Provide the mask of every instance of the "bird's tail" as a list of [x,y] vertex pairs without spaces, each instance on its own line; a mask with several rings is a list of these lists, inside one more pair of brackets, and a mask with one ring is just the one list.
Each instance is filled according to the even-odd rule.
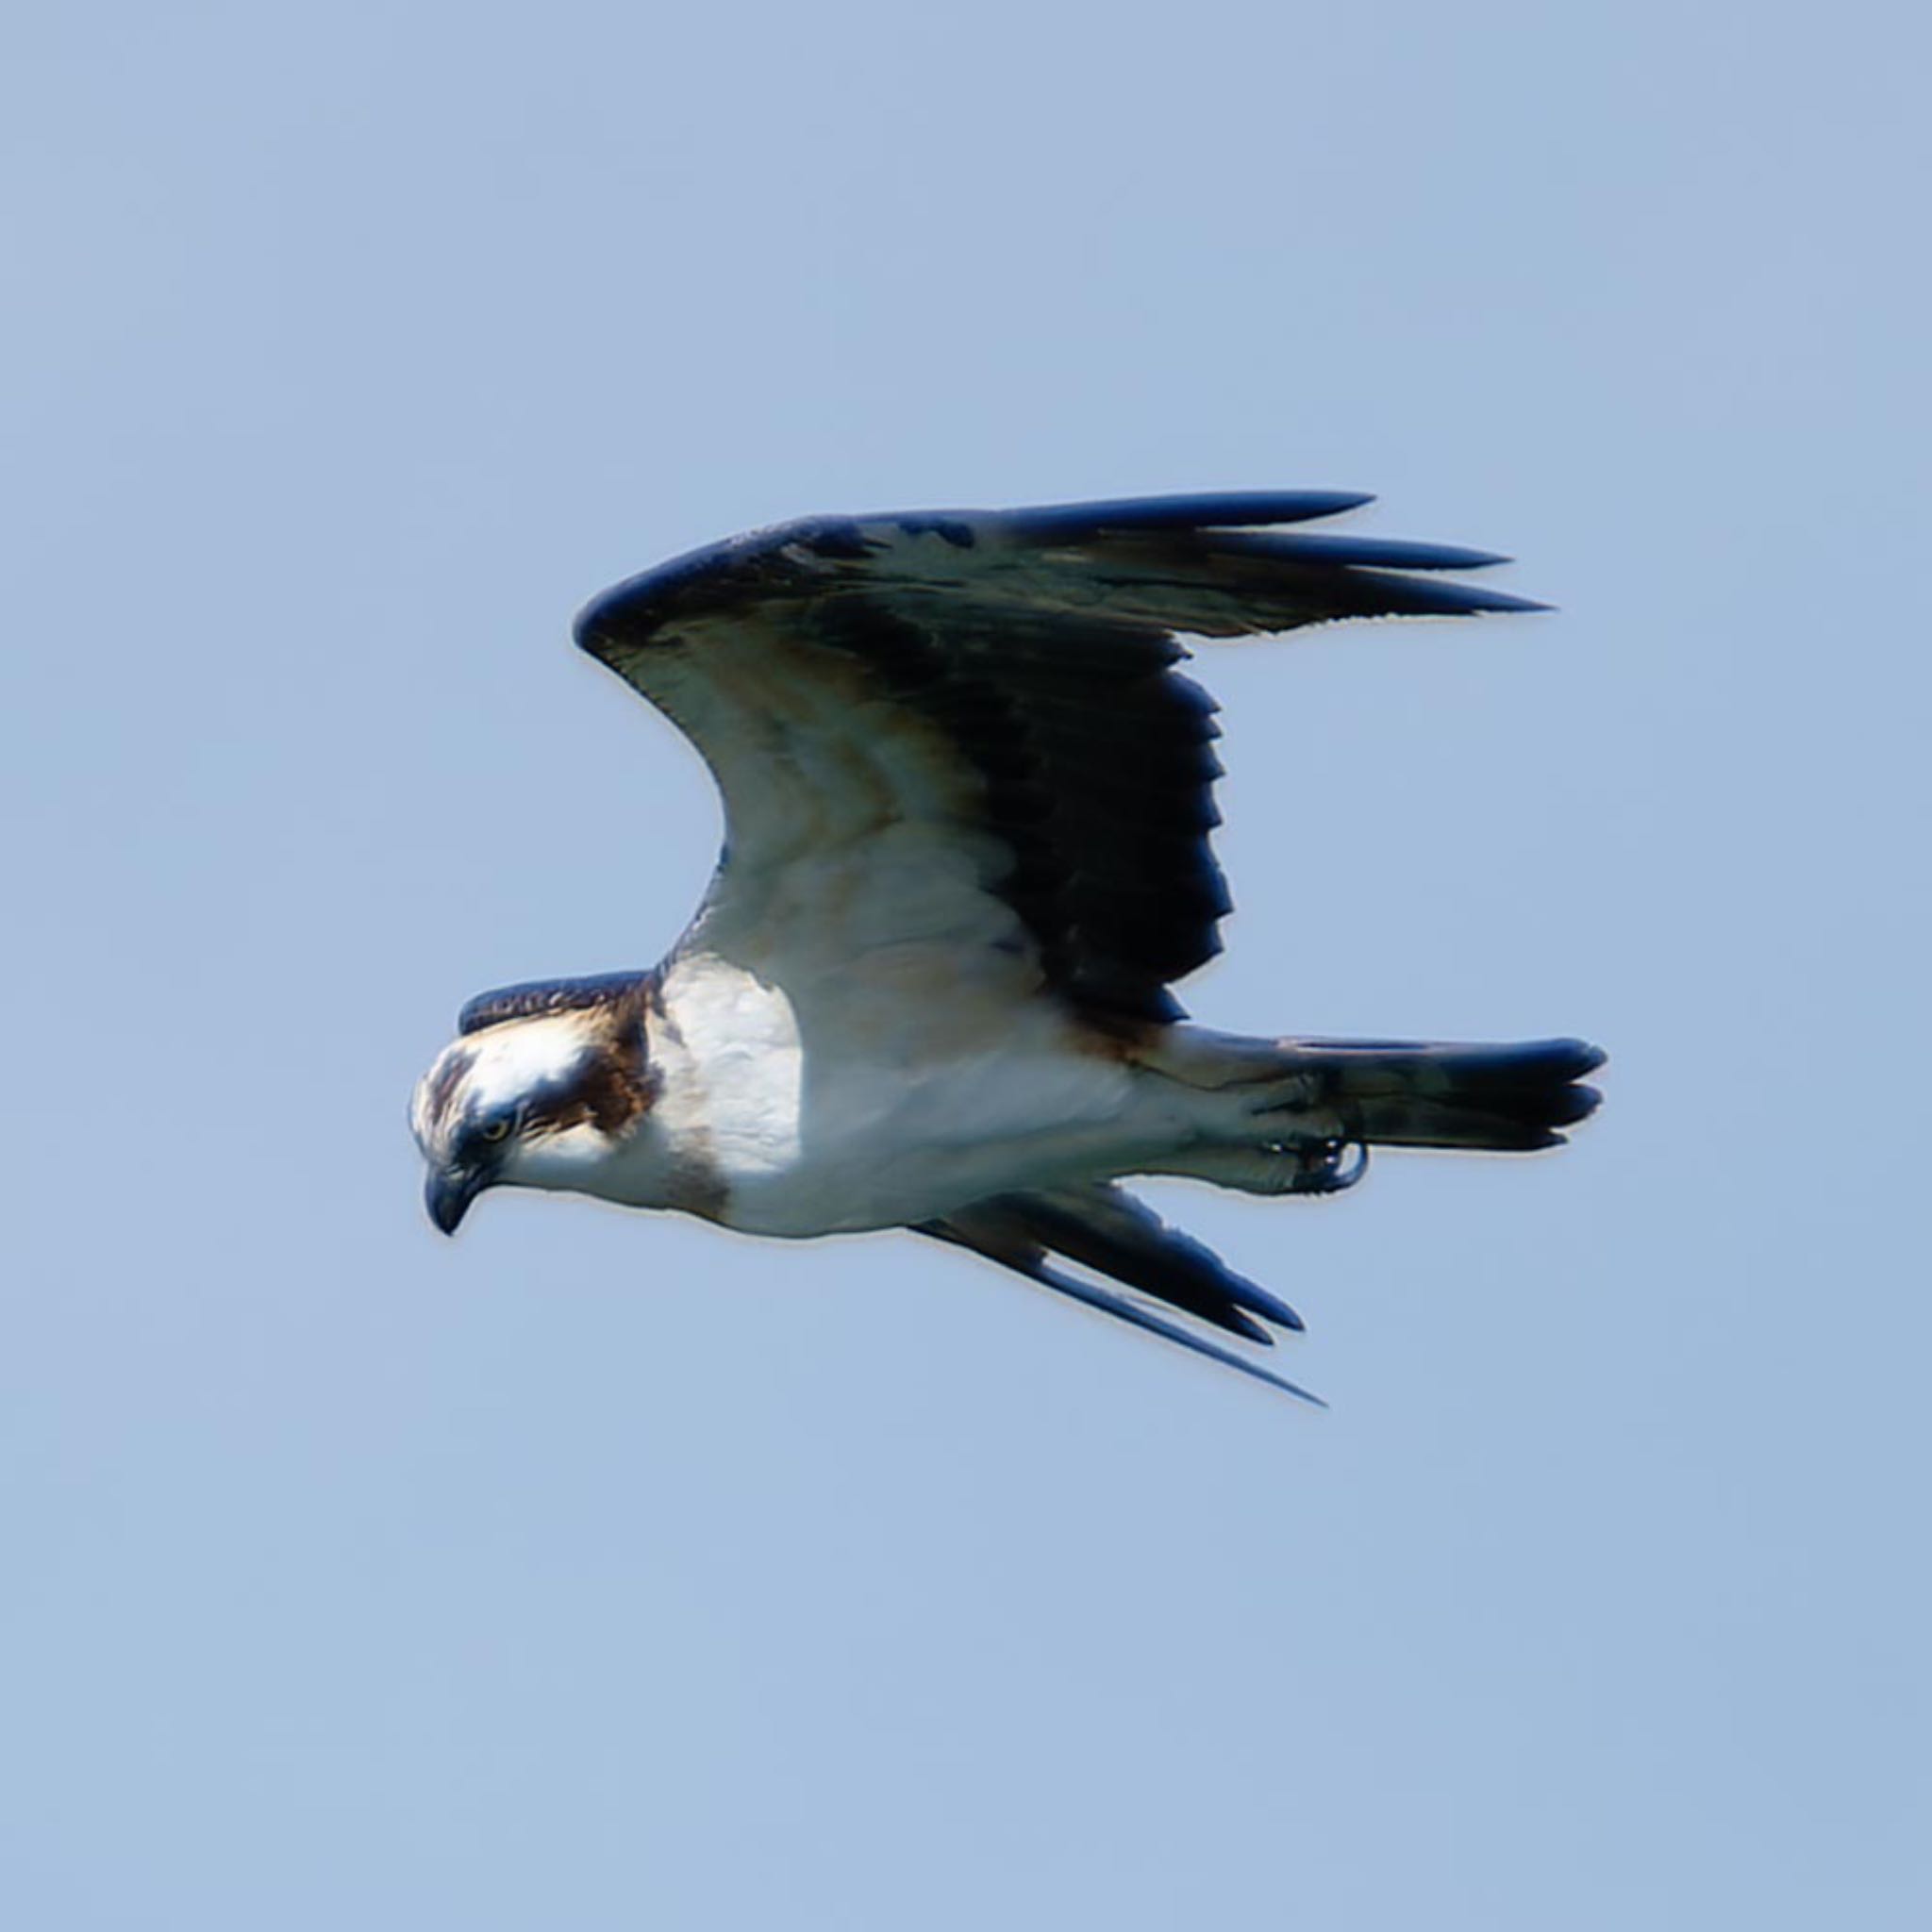
[[1566,1130],[1592,1113],[1601,1096],[1582,1079],[1604,1062],[1600,1048],[1567,1039],[1504,1044],[1300,1040],[1258,1041],[1179,1027],[1167,1034],[1158,1071],[1204,1091],[1200,1140],[1167,1169],[1254,1192],[1330,1192],[1359,1179],[1362,1155],[1374,1146],[1522,1153],[1559,1145]]
[[1500,1152],[1531,1151],[1562,1143],[1562,1130],[1585,1119],[1600,1102],[1596,1090],[1579,1083],[1606,1058],[1601,1050],[1579,1040],[1561,1039],[1503,1045],[1307,1041],[1281,1042],[1284,1058],[1293,1063],[1291,1081],[1308,1091],[1306,1105],[1335,1119],[1341,1138],[1367,1144]]

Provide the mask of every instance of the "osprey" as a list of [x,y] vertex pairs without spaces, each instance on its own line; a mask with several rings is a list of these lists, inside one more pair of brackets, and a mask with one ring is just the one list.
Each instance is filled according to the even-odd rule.
[[1245,1038],[1186,1024],[1170,987],[1211,957],[1229,900],[1212,853],[1215,708],[1178,670],[1182,636],[1220,640],[1373,616],[1457,616],[1542,608],[1435,575],[1504,561],[1486,553],[1289,529],[1370,501],[1340,493],[1247,493],[977,511],[809,518],[736,538],[624,582],[585,608],[575,639],[688,734],[722,788],[725,850],[695,920],[657,969],[517,986],[474,998],[413,1099],[431,1220],[451,1234],[479,1191],[498,1184],[571,1191],[785,1239],[903,1227],[966,1247],[1037,1282],[1297,1394],[1307,1393],[1203,1329],[1262,1344],[1304,1324],[1288,1303],[1234,1273],[1121,1187],[1124,1175],[1182,1175],[1258,1195],[1328,1195],[1356,1185],[1373,1146],[1524,1152],[1556,1145],[1599,1097],[1580,1081],[1604,1056],[1574,1039],[1498,1045]]

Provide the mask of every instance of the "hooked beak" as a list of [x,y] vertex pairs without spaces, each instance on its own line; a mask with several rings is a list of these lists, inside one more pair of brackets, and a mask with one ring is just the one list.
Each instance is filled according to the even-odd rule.
[[484,1188],[484,1176],[478,1170],[454,1167],[448,1170],[431,1170],[425,1184],[425,1207],[430,1219],[439,1230],[447,1236],[455,1233],[475,1198]]

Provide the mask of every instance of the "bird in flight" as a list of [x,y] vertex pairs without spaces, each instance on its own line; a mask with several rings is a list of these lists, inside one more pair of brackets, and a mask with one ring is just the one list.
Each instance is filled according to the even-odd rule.
[[1442,576],[1505,560],[1484,553],[1298,528],[1371,500],[1351,494],[1253,492],[1038,508],[808,518],[734,538],[625,581],[593,600],[576,620],[575,641],[669,717],[696,745],[724,793],[725,850],[692,924],[656,969],[518,985],[475,997],[413,1097],[412,1128],[427,1164],[427,1212],[446,1234],[492,1185],[571,1191],[786,1239],[902,1227],[970,1249],[1042,1285],[1299,1395],[1257,1353],[1301,1318],[1126,1191],[1127,1176],[1177,1174],[1257,1195],[1331,1195],[1360,1181],[1373,1146],[1522,1152],[1557,1145],[1599,1098],[1582,1080],[1604,1056],[1574,1039],[1502,1045],[1241,1037],[1188,1024],[1170,988],[1213,955],[1229,899],[1212,852],[1215,707],[1179,670],[1185,638],[1221,640],[1364,617],[1471,615],[1541,608]]

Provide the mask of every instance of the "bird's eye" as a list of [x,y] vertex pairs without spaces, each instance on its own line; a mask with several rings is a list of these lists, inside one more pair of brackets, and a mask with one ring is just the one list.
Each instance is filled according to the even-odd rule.
[[510,1131],[511,1122],[508,1116],[498,1116],[481,1124],[477,1130],[478,1138],[486,1143],[499,1143]]

